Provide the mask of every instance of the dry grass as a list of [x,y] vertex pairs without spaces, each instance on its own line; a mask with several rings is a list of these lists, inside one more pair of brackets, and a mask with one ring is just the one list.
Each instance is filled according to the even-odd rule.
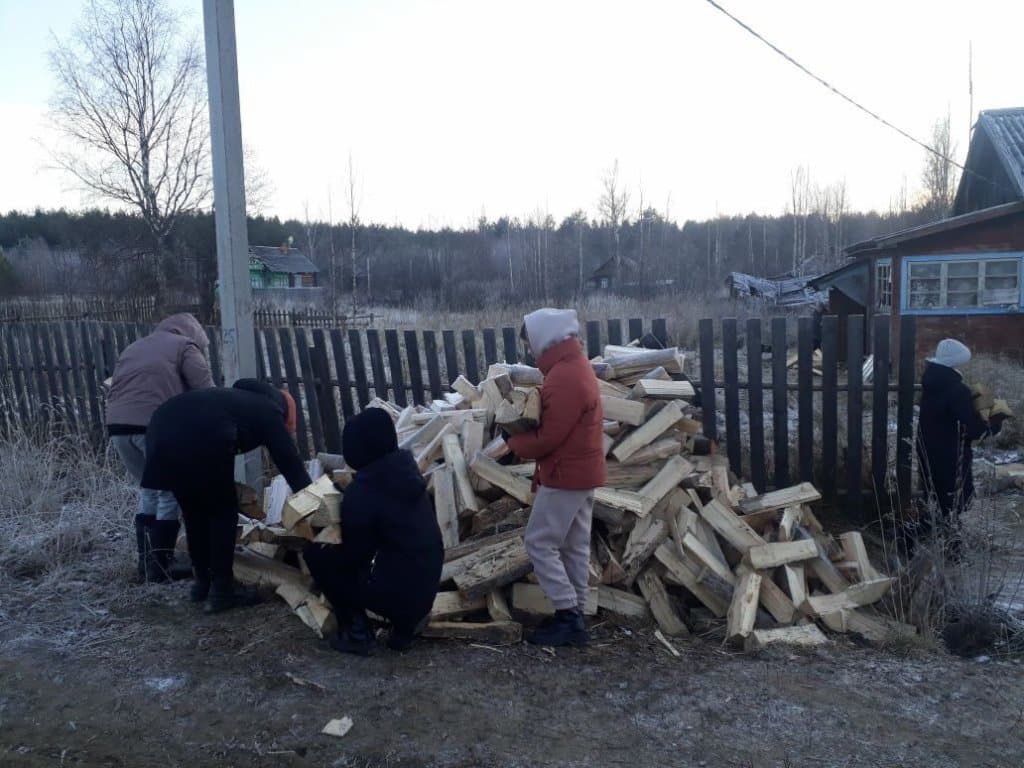
[[989,356],[977,356],[964,368],[964,375],[967,380],[981,382],[987,385],[996,396],[1006,399],[1017,418],[1006,420],[999,435],[995,439],[995,445],[1000,448],[1015,448],[1024,446],[1024,367],[1017,362],[1005,358]]

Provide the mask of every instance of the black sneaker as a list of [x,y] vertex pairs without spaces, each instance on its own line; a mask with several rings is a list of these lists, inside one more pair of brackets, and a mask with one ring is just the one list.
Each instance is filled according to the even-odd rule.
[[540,625],[527,639],[530,644],[556,647],[567,646],[583,647],[589,643],[589,637],[582,614],[578,608],[557,610],[554,616]]
[[205,613],[214,614],[237,608],[251,607],[262,602],[262,598],[254,588],[234,585],[227,589],[214,587],[210,590],[205,608]]

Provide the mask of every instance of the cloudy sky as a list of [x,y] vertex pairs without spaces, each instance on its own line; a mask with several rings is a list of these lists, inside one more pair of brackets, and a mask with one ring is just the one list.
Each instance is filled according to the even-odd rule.
[[[513,3],[490,0],[236,0],[243,135],[272,180],[274,190],[266,211],[284,216],[326,215],[329,189],[340,219],[348,154],[352,153],[361,185],[362,219],[411,226],[467,226],[481,214],[526,217],[543,208],[559,219],[579,206],[595,216],[601,176],[616,158],[636,204],[641,186],[647,199],[677,220],[733,213],[784,211],[792,168],[803,163],[819,184],[845,179],[853,208],[886,208],[906,178],[912,192],[918,185],[924,150],[854,109],[784,61],[702,0],[519,0]],[[917,137],[928,139],[934,120],[950,112],[960,160],[968,141],[968,41],[974,42],[974,110],[1024,105],[1023,3],[1006,0],[859,0],[721,0],[721,4],[831,83]],[[53,35],[67,35],[81,9],[81,0],[0,1],[0,211],[89,204],[59,172],[47,170],[45,146],[53,140],[45,119],[52,83],[45,56]],[[201,35],[201,0],[170,0]]]

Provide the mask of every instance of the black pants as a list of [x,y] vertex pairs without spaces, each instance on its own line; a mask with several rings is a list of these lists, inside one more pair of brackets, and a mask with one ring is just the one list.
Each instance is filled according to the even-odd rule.
[[212,482],[207,486],[173,491],[181,509],[189,551],[197,581],[209,580],[216,589],[229,589],[233,583],[233,561],[238,515],[237,498],[233,478],[229,482]]
[[314,580],[334,609],[339,622],[343,627],[349,624],[353,613],[368,610],[391,621],[397,631],[410,633],[423,616],[412,616],[399,604],[376,585],[371,570],[357,571],[340,568],[339,546],[309,543],[303,549],[304,560]]

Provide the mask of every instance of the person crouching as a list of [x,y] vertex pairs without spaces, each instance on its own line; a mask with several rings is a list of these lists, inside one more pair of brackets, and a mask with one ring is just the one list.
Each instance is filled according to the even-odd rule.
[[537,461],[534,482],[536,496],[526,530],[525,545],[542,590],[557,610],[528,639],[530,643],[549,646],[586,645],[589,640],[582,612],[589,590],[588,580],[594,490],[604,484],[606,472],[603,444],[603,416],[598,383],[578,337],[579,325],[575,311],[544,308],[524,316],[524,336],[545,378],[541,393],[541,422],[537,430],[508,437],[508,445],[519,458]]
[[393,626],[387,644],[392,650],[406,650],[429,617],[438,586],[443,562],[443,543],[435,512],[428,497],[425,482],[410,451],[399,450],[393,420],[381,409],[371,408],[348,420],[343,431],[343,453],[347,465],[357,473],[343,496],[341,511],[342,544],[338,545],[306,544],[303,557],[315,582],[334,609],[341,630],[330,642],[337,651],[367,656],[372,650],[375,640],[366,614],[367,609],[389,620]]

